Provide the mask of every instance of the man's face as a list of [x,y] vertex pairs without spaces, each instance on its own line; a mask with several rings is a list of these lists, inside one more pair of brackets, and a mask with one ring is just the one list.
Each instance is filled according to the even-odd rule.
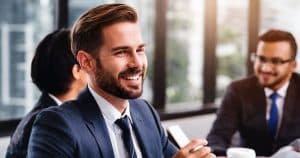
[[261,85],[272,89],[275,90],[279,89],[285,83],[289,80],[292,74],[296,67],[296,63],[292,58],[292,54],[291,49],[289,43],[285,41],[273,42],[266,42],[260,41],[257,48],[256,57],[254,63],[254,68],[255,74],[257,77]]
[[142,39],[140,32],[138,23],[124,22],[114,24],[103,29],[103,44],[98,53],[98,56],[96,60],[96,66],[94,74],[95,78],[96,85],[101,89],[106,92],[114,96],[124,99],[132,99],[141,96],[143,88],[143,82],[145,78],[147,67],[147,60],[145,52],[145,46]]

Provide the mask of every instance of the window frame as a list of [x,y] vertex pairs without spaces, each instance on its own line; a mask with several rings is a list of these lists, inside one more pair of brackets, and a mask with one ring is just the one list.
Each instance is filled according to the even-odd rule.
[[[154,58],[155,63],[154,66],[153,94],[153,105],[159,113],[162,120],[167,120],[205,114],[217,112],[217,107],[214,103],[216,96],[216,43],[217,39],[216,35],[217,29],[217,21],[216,23],[217,15],[217,0],[205,0],[204,23],[204,46],[203,85],[204,94],[203,105],[198,109],[190,111],[171,112],[165,111],[166,105],[166,43],[166,26],[167,22],[166,16],[168,0],[156,0],[155,9],[156,16],[155,19],[155,26],[154,35],[155,39]],[[249,0],[248,23],[248,42],[247,63],[245,64],[247,71],[247,75],[253,74],[252,65],[250,61],[250,54],[256,50],[256,46],[258,39],[260,8],[260,0]],[[56,0],[55,23],[56,29],[68,27],[69,0]],[[12,134],[21,119],[13,119],[11,120],[0,120],[0,137],[4,136],[8,136]]]

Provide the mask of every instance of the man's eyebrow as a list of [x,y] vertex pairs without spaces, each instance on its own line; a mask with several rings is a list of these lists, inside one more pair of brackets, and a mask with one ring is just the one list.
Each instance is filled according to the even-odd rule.
[[[128,49],[131,47],[125,46],[117,46],[119,47],[112,48],[112,51],[121,50]],[[142,44],[137,47],[139,48],[147,46],[144,44]]]
[[139,47],[145,47],[147,45],[143,43],[144,44],[141,44],[137,47],[141,48]]
[[129,47],[127,46],[121,46],[113,48],[112,47],[112,51],[120,50],[125,49],[129,49]]

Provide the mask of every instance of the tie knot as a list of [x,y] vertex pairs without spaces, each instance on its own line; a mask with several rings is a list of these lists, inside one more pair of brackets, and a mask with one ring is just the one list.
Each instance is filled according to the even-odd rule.
[[272,101],[276,100],[279,95],[277,95],[279,94],[275,92],[273,93],[269,96],[270,98],[271,100],[272,98]]
[[127,132],[130,131],[129,126],[129,120],[128,116],[126,116],[122,118],[116,120],[115,122],[122,130]]

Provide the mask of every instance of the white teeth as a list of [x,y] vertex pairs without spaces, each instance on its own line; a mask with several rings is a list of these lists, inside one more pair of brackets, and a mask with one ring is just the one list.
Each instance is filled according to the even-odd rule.
[[124,78],[127,80],[138,80],[140,76],[138,75],[136,76],[130,76]]

